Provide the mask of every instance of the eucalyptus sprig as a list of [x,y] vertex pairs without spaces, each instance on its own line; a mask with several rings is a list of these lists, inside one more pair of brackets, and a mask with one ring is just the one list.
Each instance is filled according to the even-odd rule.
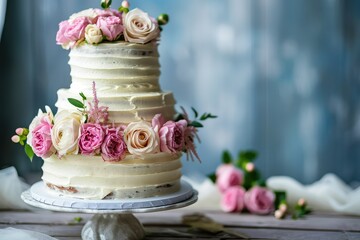
[[88,113],[86,103],[87,98],[86,97],[84,94],[85,93],[80,92],[79,94],[81,97],[82,101],[79,100],[74,98],[68,98],[69,103],[78,108],[78,109],[82,114],[86,118],[85,123],[88,118]]

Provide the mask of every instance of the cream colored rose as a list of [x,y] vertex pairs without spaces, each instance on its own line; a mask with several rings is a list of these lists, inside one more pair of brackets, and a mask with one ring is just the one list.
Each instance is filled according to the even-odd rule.
[[99,27],[98,28],[96,24],[90,24],[86,26],[85,31],[85,38],[88,43],[92,44],[96,44],[100,43],[103,39],[103,36],[101,31]]
[[158,134],[156,134],[152,127],[150,123],[143,121],[138,122],[134,122],[130,123],[124,131],[124,140],[127,146],[128,151],[132,154],[137,155],[147,154],[152,153],[156,153],[160,151],[159,138]]
[[34,118],[29,126],[29,132],[27,136],[27,144],[31,146],[32,148],[32,141],[33,135],[32,133],[35,128],[39,125],[41,121],[46,121],[51,124],[53,121],[54,117],[52,111],[49,106],[45,106],[45,108],[46,112],[44,113],[40,108],[38,111],[38,115]]
[[141,43],[143,44],[151,41],[159,36],[160,32],[158,25],[155,19],[152,19],[148,14],[136,8],[123,15],[125,16],[123,17],[124,31],[124,36],[126,41],[134,43]]
[[95,19],[98,15],[95,9],[91,8],[84,10],[77,13],[72,14],[69,18],[69,22],[73,22],[76,18],[82,17],[86,17],[90,19],[91,20]]
[[78,154],[78,142],[80,134],[80,126],[83,120],[82,116],[80,113],[63,110],[59,112],[55,115],[54,121],[54,125],[51,132],[51,137],[53,145],[58,152],[58,155],[61,156],[68,154]]

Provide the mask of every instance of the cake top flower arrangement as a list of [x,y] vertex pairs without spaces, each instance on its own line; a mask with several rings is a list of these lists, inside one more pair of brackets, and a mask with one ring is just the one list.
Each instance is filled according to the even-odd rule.
[[107,0],[102,0],[101,5],[103,9],[95,9],[91,8],[74,14],[67,20],[60,22],[58,31],[56,37],[57,44],[61,45],[65,49],[69,49],[85,43],[90,44],[99,44],[103,42],[125,41],[131,43],[145,44],[159,38],[161,29],[161,25],[165,25],[169,20],[168,14],[162,14],[156,19],[152,17],[147,13],[137,8],[130,10],[128,1],[123,1],[118,10],[110,9],[111,1]]

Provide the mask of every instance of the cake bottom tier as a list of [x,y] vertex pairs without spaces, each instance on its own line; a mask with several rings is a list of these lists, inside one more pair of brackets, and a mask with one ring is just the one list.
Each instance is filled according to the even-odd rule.
[[128,198],[142,198],[158,196],[175,192],[180,189],[181,167],[181,154],[158,153],[141,156],[128,155],[123,161],[115,162],[106,162],[99,156],[69,155],[65,156],[60,159],[54,155],[49,158],[45,159],[42,167],[43,173],[42,178],[50,190],[58,192],[65,196],[86,199],[100,199],[109,198],[113,199]]

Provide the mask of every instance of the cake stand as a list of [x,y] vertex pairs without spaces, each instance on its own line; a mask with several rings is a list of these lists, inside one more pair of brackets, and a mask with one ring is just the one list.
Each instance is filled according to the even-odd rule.
[[141,239],[145,237],[145,232],[141,224],[132,213],[143,213],[170,210],[185,207],[196,202],[198,197],[197,191],[193,189],[191,185],[185,181],[181,180],[180,190],[175,193],[154,197],[138,199],[133,198],[127,199],[116,199],[88,200],[66,197],[52,191],[48,190],[43,181],[38,182],[31,186],[31,188],[23,192],[21,196],[24,202],[32,206],[49,210],[54,211],[78,213],[91,213],[96,214],[84,226],[81,233],[82,239],[90,240],[131,239]]

